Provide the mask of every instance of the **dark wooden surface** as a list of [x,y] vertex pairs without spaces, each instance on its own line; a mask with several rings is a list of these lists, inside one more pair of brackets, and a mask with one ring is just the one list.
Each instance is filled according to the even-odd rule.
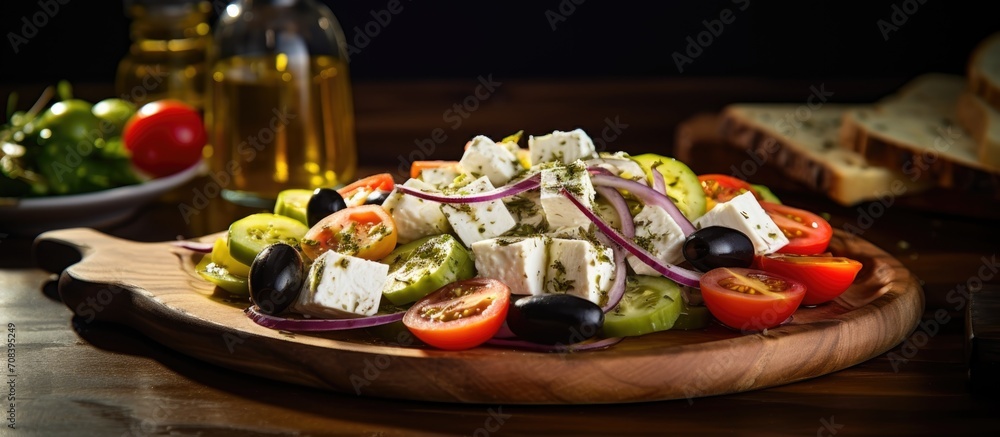
[[[999,237],[994,202],[946,192],[935,205],[911,199],[894,199],[889,206],[842,207],[783,181],[772,168],[759,172],[760,179],[773,184],[786,202],[829,214],[835,227],[872,221],[862,236],[894,255],[922,281],[926,296],[924,323],[903,344],[868,362],[819,378],[745,394],[677,401],[605,406],[566,406],[458,405],[382,400],[329,393],[247,376],[197,361],[158,344],[125,327],[77,320],[57,297],[52,276],[34,267],[29,255],[31,238],[1,229],[0,252],[0,325],[14,324],[16,331],[16,433],[27,435],[324,435],[517,434],[610,435],[633,433],[812,435],[996,435],[1000,428],[1000,403],[994,393],[973,396],[968,381],[964,342],[965,286],[997,282],[995,259]],[[398,155],[409,152],[414,141],[429,137],[436,126],[450,136],[431,156],[432,160],[456,157],[466,139],[475,133],[500,135],[523,128],[532,133],[579,126],[599,135],[606,118],[630,125],[607,148],[669,151],[677,124],[697,112],[716,110],[726,103],[747,100],[805,102],[810,86],[824,81],[794,83],[743,79],[621,82],[505,83],[455,130],[442,113],[474,92],[475,78],[467,82],[387,84],[362,84],[357,87],[357,114],[364,173],[395,168]],[[196,236],[223,229],[233,217],[246,212],[217,200],[186,224],[177,208],[208,182],[200,179],[142,210],[135,218],[106,231],[124,238],[148,242]],[[906,78],[859,82],[824,82],[843,101],[865,101],[889,92]],[[725,169],[728,160],[743,159],[707,142],[703,150],[709,159],[692,163],[697,171]],[[80,88],[95,98],[108,95],[106,87]]]

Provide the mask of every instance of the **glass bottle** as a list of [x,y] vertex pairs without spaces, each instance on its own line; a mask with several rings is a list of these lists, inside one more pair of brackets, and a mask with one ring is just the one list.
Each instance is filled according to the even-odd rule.
[[336,19],[328,8],[311,0],[240,0],[229,4],[221,14],[209,55],[209,87],[205,116],[209,139],[206,155],[225,198],[235,203],[266,207],[282,189],[332,187],[353,179],[356,166],[353,108],[348,70],[346,40]]
[[125,12],[132,20],[130,30],[132,42],[128,53],[119,64],[116,76],[116,88],[119,95],[139,106],[151,101],[167,98],[180,100],[200,109],[202,105],[205,86],[206,52],[211,36],[208,22],[211,11],[210,2],[203,0],[124,0]]

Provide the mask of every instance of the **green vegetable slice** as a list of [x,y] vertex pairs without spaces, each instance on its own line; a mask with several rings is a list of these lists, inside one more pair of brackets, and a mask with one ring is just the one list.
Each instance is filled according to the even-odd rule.
[[693,221],[705,213],[706,204],[705,195],[697,176],[686,164],[673,158],[650,153],[630,157],[640,165],[646,173],[647,179],[651,185],[653,180],[651,170],[654,166],[663,175],[667,195],[686,217]]
[[281,191],[278,195],[275,206],[274,213],[280,215],[292,218],[308,225],[307,211],[307,207],[312,194],[312,190],[300,189],[290,189]]
[[294,246],[298,246],[301,240],[309,229],[306,225],[293,218],[267,213],[259,213],[248,216],[233,223],[229,228],[228,241],[231,256],[237,261],[250,266],[257,254],[270,244],[281,242]]
[[414,302],[449,283],[472,278],[475,274],[474,263],[470,254],[455,238],[448,234],[423,238],[401,246],[380,261],[390,265],[389,275],[383,290],[383,296],[395,305],[403,305]]
[[212,256],[205,256],[196,267],[196,272],[206,280],[230,293],[240,295],[249,295],[249,291],[247,278],[234,275],[223,266],[217,264],[212,261]]
[[635,336],[671,329],[679,317],[683,305],[679,285],[665,278],[640,275],[627,277],[626,290],[620,303],[605,315],[603,330],[605,336],[610,337]]

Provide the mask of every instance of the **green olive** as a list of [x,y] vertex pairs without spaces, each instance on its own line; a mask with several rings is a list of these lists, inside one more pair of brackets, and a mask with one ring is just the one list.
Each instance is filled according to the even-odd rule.
[[91,112],[100,120],[100,129],[105,138],[116,137],[121,135],[126,123],[136,111],[135,105],[125,100],[116,98],[110,98],[101,101],[94,105]]

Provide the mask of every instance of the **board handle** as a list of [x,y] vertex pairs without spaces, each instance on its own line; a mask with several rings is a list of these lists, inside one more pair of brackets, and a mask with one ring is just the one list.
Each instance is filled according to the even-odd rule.
[[46,232],[40,235],[33,242],[32,253],[36,266],[48,272],[59,274],[58,287],[59,296],[65,305],[70,308],[81,321],[88,323],[95,320],[114,322],[119,322],[120,317],[129,306],[131,289],[113,280],[114,276],[93,273],[91,268],[79,269],[86,264],[98,263],[104,265],[106,269],[114,264],[106,260],[97,261],[104,255],[112,255],[133,244],[89,228],[73,228]]
[[33,241],[32,256],[35,261],[35,265],[44,270],[51,273],[60,273],[69,267],[79,262],[86,256],[98,248],[112,242],[117,239],[90,228],[74,228],[46,232],[40,235]]

